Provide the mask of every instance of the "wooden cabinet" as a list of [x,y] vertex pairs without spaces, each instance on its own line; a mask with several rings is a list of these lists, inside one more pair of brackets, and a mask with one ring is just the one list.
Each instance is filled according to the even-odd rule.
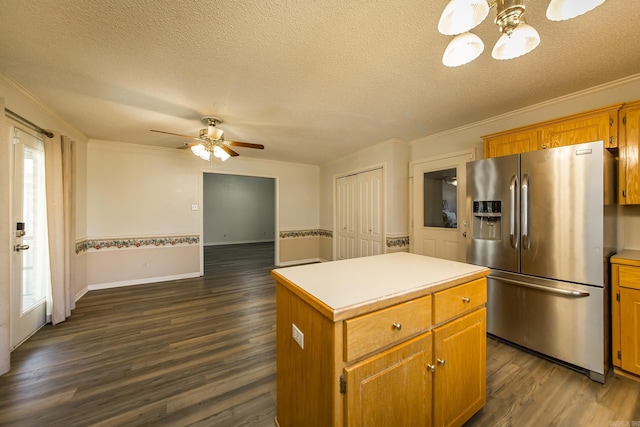
[[530,151],[557,147],[595,141],[603,140],[606,148],[618,148],[618,133],[619,111],[623,104],[617,104],[598,109],[527,126],[482,137],[485,145],[485,158],[496,157]]
[[486,401],[486,310],[483,308],[456,320],[434,329],[434,355],[436,366],[434,382],[434,426],[460,426],[479,410],[483,407]]
[[485,158],[490,158],[503,156],[537,150],[539,145],[539,133],[537,129],[527,130],[511,132],[484,137],[485,151]]
[[613,363],[615,372],[627,376],[640,380],[640,251],[625,251],[611,258],[612,266],[612,334]]
[[[316,299],[299,291],[292,283],[276,274],[277,342],[277,426],[309,426],[386,427],[392,425],[415,426],[460,426],[486,403],[486,271],[464,282],[458,279],[450,285],[439,283],[435,293],[425,291],[386,303],[384,299],[356,305],[353,311],[332,311]],[[291,338],[294,325],[304,336],[302,345]]]
[[602,111],[593,113],[585,113],[540,127],[540,149],[545,149],[601,140],[604,141],[605,148],[614,148],[618,146],[617,129],[619,104],[615,109]]
[[640,204],[640,165],[638,157],[640,149],[640,102],[636,102],[631,104],[627,104],[620,112],[620,131],[619,164],[618,169],[619,173],[618,198],[620,204]]
[[432,333],[427,333],[345,368],[346,388],[346,399],[345,414],[347,426],[431,426],[432,376],[427,370],[432,363]]

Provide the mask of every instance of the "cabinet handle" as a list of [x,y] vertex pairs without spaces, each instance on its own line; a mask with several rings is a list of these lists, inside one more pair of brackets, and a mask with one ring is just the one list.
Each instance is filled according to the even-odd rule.
[[462,299],[463,303],[468,303],[470,302],[470,298],[468,297],[463,297]]
[[446,362],[446,361],[441,359],[437,359],[437,363],[442,366],[444,366]]
[[428,371],[429,369],[431,372],[435,372],[435,367],[436,369],[435,365],[427,364]]
[[544,143],[542,146],[542,149],[546,149],[547,147],[546,143],[545,145]]
[[401,323],[393,323],[392,327],[394,327],[392,328],[399,331],[403,328],[402,327]]

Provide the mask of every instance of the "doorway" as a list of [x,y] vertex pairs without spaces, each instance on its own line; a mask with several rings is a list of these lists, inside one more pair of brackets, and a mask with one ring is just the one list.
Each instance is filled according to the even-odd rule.
[[450,157],[445,157],[413,164],[412,171],[413,182],[412,189],[412,221],[411,252],[429,256],[463,262],[466,260],[466,221],[465,214],[466,180],[466,162],[473,160],[474,154],[470,152]]
[[11,200],[12,245],[13,249],[11,259],[11,291],[10,344],[12,351],[46,323],[46,305],[51,285],[50,278],[45,186],[44,147],[42,139],[31,131],[22,127],[15,122],[8,120],[9,139],[13,142],[13,182]]
[[[262,258],[272,253],[269,263],[277,264],[278,231],[277,216],[277,178],[270,177],[204,172],[203,177],[202,220],[203,274],[218,263],[221,253],[235,253],[234,259],[240,260],[243,250],[249,257],[251,252]],[[216,260],[206,259],[216,256]]]

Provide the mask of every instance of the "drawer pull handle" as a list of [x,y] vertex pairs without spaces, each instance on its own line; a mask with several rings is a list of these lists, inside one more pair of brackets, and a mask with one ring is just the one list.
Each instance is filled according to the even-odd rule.
[[468,297],[463,297],[462,300],[464,303],[468,303],[470,302],[470,298]]
[[401,323],[393,323],[393,329],[398,330],[398,331],[402,329],[402,327]]
[[437,363],[440,365],[444,366],[446,362],[446,361],[441,359],[437,359]]
[[432,372],[435,372],[435,367],[436,369],[435,365],[427,364],[427,368]]

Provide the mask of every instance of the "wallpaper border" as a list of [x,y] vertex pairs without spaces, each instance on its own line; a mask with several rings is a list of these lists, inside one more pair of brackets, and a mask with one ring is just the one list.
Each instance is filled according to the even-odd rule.
[[172,246],[198,244],[201,241],[199,235],[188,235],[186,236],[166,236],[140,237],[104,239],[86,239],[76,242],[75,250],[77,254],[93,250],[110,249],[124,249],[146,247]]

